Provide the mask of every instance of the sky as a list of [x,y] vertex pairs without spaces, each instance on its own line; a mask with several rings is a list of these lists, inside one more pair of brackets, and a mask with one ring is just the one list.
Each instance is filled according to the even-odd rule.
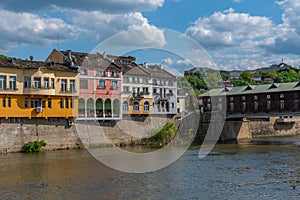
[[[180,71],[186,70],[192,64],[196,67],[211,67],[228,70],[241,70],[267,67],[273,64],[279,64],[283,59],[285,63],[300,67],[300,0],[294,0],[157,0],[63,0],[45,0],[41,1],[31,0],[0,0],[0,54],[26,59],[31,55],[37,60],[45,60],[53,48],[64,50],[70,49],[74,51],[91,52],[98,46],[98,51],[111,53],[109,48],[103,49],[98,45],[119,33],[126,32],[117,41],[119,46],[132,45],[137,48],[144,48],[144,51],[132,51],[125,55],[137,56],[137,62],[159,63],[176,68]],[[167,34],[171,31],[175,31],[192,39],[207,52],[208,59],[198,56],[192,47],[185,49],[187,55],[191,54],[196,56],[174,56],[177,52],[167,53],[161,51],[149,51],[150,47],[161,48],[170,47],[173,42],[179,47],[180,41],[169,39]]]

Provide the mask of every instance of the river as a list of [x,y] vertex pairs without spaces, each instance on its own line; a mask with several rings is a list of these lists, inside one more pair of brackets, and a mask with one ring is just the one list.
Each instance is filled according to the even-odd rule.
[[300,147],[295,144],[270,144],[266,145],[261,143],[244,145],[232,144],[218,144],[211,153],[203,159],[198,158],[199,149],[188,150],[181,158],[171,165],[158,171],[142,174],[130,174],[117,171],[109,168],[100,163],[85,150],[73,150],[46,152],[35,154],[27,154],[17,153],[0,155],[0,199],[129,199],[300,199]]

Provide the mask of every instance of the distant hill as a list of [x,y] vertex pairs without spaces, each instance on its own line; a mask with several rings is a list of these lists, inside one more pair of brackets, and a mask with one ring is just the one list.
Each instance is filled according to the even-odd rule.
[[204,89],[204,90],[208,89],[208,88],[204,80],[209,81],[209,85],[214,88],[221,87],[227,87],[238,86],[251,85],[268,84],[274,82],[280,83],[285,82],[289,82],[300,81],[300,69],[291,65],[282,62],[278,64],[274,64],[268,67],[251,70],[235,70],[231,71],[221,70],[217,70],[209,68],[194,68],[185,72],[184,75],[185,77],[194,88],[194,89],[199,90]]

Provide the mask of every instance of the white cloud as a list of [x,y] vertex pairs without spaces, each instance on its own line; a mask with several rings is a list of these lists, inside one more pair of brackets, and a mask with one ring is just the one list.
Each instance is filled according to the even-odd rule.
[[234,13],[234,10],[231,8],[223,12],[216,12],[212,15],[208,17],[200,18],[190,27],[187,29],[186,33],[193,38],[199,42],[200,44],[209,49],[223,48],[226,47],[241,46],[241,41],[248,40],[261,40],[261,38],[269,36],[274,29],[273,22],[269,18],[265,17],[256,16],[252,16],[246,13]]
[[4,10],[0,10],[0,47],[2,51],[6,51],[13,47],[26,44],[49,45],[56,40],[57,35],[59,35],[61,40],[70,39],[76,39],[83,31],[75,26],[68,24],[61,19],[55,18],[43,18],[39,16],[34,14],[24,13],[16,13]]
[[122,34],[123,40],[120,40],[124,43],[119,43],[119,45],[128,45],[128,44],[140,46],[148,46],[151,44],[162,46],[166,43],[163,30],[161,30],[150,24],[147,19],[143,17],[141,13],[137,12],[125,14],[108,14],[98,11],[84,11],[72,10],[68,15],[71,21],[79,27],[88,31],[89,36],[96,38],[99,41],[104,39],[114,34],[118,33],[122,31],[135,30],[127,33]]

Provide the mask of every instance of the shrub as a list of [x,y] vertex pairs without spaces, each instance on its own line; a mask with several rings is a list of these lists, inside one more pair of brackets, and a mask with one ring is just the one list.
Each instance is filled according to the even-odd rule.
[[27,143],[24,145],[24,149],[26,153],[36,152],[40,152],[41,148],[45,146],[46,146],[46,142],[43,140],[39,141],[37,141],[31,142],[31,141]]

